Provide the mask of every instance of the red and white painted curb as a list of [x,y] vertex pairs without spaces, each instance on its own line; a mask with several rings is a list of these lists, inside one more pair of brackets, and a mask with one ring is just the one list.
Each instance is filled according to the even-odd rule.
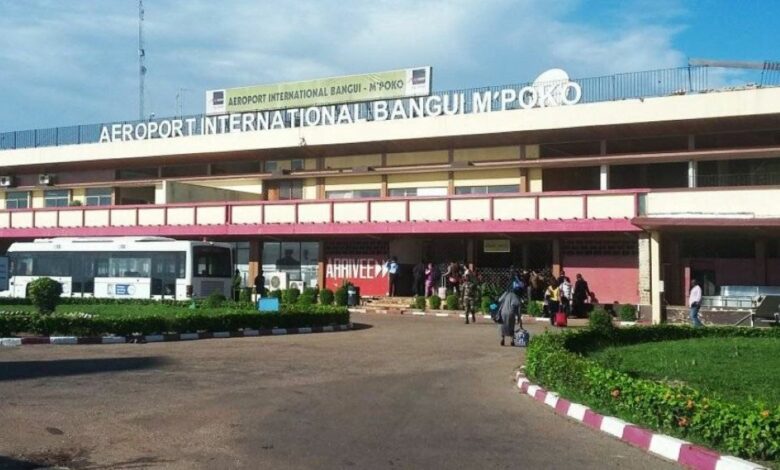
[[701,470],[766,470],[766,468],[752,462],[731,456],[725,456],[716,452],[670,436],[659,434],[626,422],[617,418],[596,413],[586,406],[568,401],[551,392],[531,383],[521,372],[516,372],[517,386],[521,392],[528,395],[550,407],[558,414],[568,417],[658,456],[678,463],[686,467]]
[[146,343],[196,340],[205,339],[267,336],[318,333],[327,332],[344,331],[352,329],[352,323],[341,325],[291,328],[258,329],[260,330],[249,329],[227,332],[176,333],[172,334],[119,336],[88,337],[60,336],[9,338],[0,338],[0,346],[12,347],[26,345],[46,344],[61,345]]

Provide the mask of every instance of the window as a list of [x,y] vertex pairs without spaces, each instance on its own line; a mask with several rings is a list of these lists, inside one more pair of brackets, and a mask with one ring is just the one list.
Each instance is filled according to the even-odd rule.
[[491,186],[461,186],[455,188],[455,194],[459,195],[476,194],[486,194],[509,193],[514,193],[519,191],[519,185],[493,185]]
[[117,171],[117,179],[122,180],[154,179],[158,178],[159,176],[157,167],[151,167],[147,168],[139,168],[121,169]]
[[7,192],[5,197],[6,201],[6,209],[23,209],[29,207],[29,192],[21,191],[14,191],[12,192]]
[[206,246],[193,247],[194,255],[193,268],[195,277],[221,277],[230,278],[232,275],[232,263],[230,250],[226,248]]
[[265,166],[264,167],[266,172],[272,172],[277,170],[278,168],[278,162],[276,161],[270,160],[265,162]]
[[208,166],[204,164],[197,164],[193,165],[185,165],[167,166],[162,168],[162,177],[175,177],[198,176],[204,176],[208,174]]
[[302,170],[304,169],[304,160],[302,159],[295,159],[291,160],[291,168],[293,171]]
[[374,198],[380,196],[380,189],[365,189],[363,190],[348,190],[330,191],[326,191],[326,199],[342,199],[365,198]]
[[303,184],[302,180],[290,180],[288,181],[279,181],[278,185],[279,187],[279,200],[295,200],[303,198]]
[[248,161],[221,162],[212,164],[211,171],[212,175],[247,174],[258,173],[260,170],[260,165],[258,161],[252,160]]
[[112,188],[86,188],[86,206],[104,206],[112,204],[112,196],[113,192]]
[[68,206],[70,197],[69,190],[45,190],[44,193],[44,207],[64,207]]
[[266,283],[270,282],[271,273],[280,272],[286,273],[288,281],[303,281],[306,286],[313,286],[317,284],[317,262],[320,248],[318,242],[264,242],[262,254],[262,270],[264,274]]
[[427,187],[421,188],[411,187],[409,188],[393,188],[389,189],[389,196],[394,197],[404,197],[427,196],[447,196],[447,187]]
[[109,263],[109,277],[150,277],[151,267],[151,253],[143,252],[139,252],[129,253],[116,253],[112,254]]

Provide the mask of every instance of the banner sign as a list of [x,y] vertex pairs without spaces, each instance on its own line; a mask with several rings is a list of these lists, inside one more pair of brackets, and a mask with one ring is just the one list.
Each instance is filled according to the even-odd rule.
[[361,295],[386,295],[388,290],[388,272],[384,264],[386,257],[381,255],[348,255],[340,256],[327,257],[325,280],[326,287],[333,290],[338,289],[346,280],[359,287]]
[[102,126],[99,143],[107,142],[161,139],[199,135],[207,135],[301,128],[319,126],[342,125],[468,114],[488,113],[501,111],[572,105],[577,104],[583,95],[579,84],[569,80],[566,73],[556,68],[543,74],[531,85],[520,87],[510,87],[495,91],[454,92],[440,95],[333,105],[315,106],[269,111],[257,111],[197,118],[167,119],[145,122],[111,124]]
[[510,253],[510,240],[506,239],[484,239],[483,242],[483,253]]
[[322,105],[431,95],[431,67],[413,68],[366,74],[336,77],[288,83],[283,83],[206,91],[206,115],[241,113],[256,111],[308,107]]

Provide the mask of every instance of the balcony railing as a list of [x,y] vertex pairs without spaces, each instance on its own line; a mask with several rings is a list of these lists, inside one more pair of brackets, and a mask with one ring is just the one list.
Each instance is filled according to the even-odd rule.
[[22,209],[0,211],[0,237],[29,236],[141,234],[179,234],[184,235],[290,233],[338,233],[346,230],[354,233],[409,232],[421,231],[440,232],[457,232],[464,227],[487,230],[487,223],[496,227],[516,223],[540,222],[558,224],[564,221],[599,221],[622,220],[624,225],[637,214],[638,193],[634,191],[607,191],[603,192],[434,197],[340,200],[312,200],[269,202],[190,203],[164,205],[75,207]]
[[[704,92],[710,90],[708,66],[690,66],[684,67],[645,71],[586,78],[572,79],[580,84],[582,91],[581,103],[600,102]],[[99,142],[101,127],[116,124],[136,124],[141,121],[124,121],[8,132],[0,133],[0,150],[93,143]],[[440,96],[452,96],[458,94],[469,96],[473,93],[496,92],[510,87],[517,91],[531,84],[531,82],[516,84],[444,91],[433,93]],[[768,62],[758,79],[758,86],[780,86],[780,76],[777,72],[777,63]],[[196,118],[195,133],[200,133],[201,118],[203,114],[153,119],[158,123],[167,119],[178,118],[183,119]],[[372,121],[369,103],[360,103],[360,117]],[[466,100],[464,113],[472,113],[470,100]],[[514,108],[519,106],[515,101]]]

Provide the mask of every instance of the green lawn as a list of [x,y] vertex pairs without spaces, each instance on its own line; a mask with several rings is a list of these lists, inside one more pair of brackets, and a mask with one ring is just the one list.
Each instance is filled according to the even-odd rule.
[[595,360],[636,377],[659,380],[678,381],[726,400],[737,402],[748,398],[772,405],[780,405],[780,340],[771,338],[703,338],[684,340],[646,343],[629,346],[606,348],[590,355]]

